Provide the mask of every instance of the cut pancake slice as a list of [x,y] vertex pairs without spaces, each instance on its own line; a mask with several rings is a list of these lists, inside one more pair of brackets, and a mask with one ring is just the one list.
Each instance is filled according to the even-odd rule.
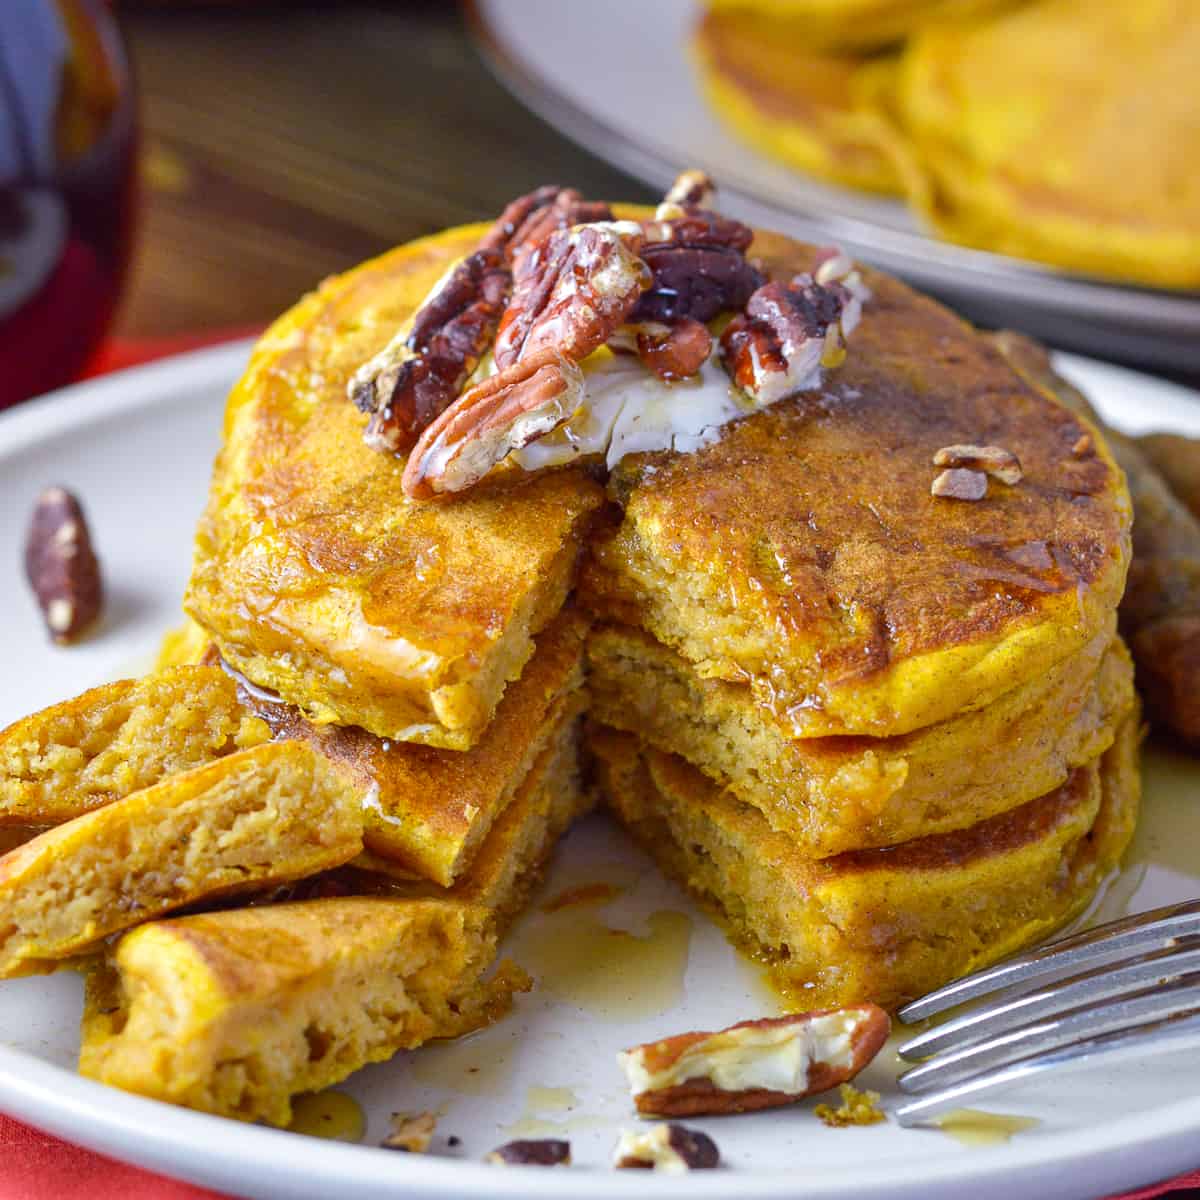
[[542,876],[554,846],[574,820],[583,815],[592,805],[592,795],[583,785],[580,761],[580,698],[574,706],[573,718],[559,729],[552,744],[543,751],[483,843],[469,870],[448,890],[401,873],[387,860],[367,852],[353,863],[314,882],[317,887],[339,887],[353,894],[368,893],[430,898],[445,896],[488,908],[495,914],[498,932],[502,933],[523,907]]
[[[1122,593],[1130,554],[1130,501],[1125,481],[1099,431],[1021,376],[990,342],[947,310],[888,277],[863,269],[871,295],[850,338],[846,360],[814,389],[725,425],[720,439],[690,454],[628,456],[613,470],[608,493],[624,514],[616,531],[595,536],[579,590],[598,617],[642,628],[692,662],[702,676],[746,684],[801,737],[847,734],[894,737],[978,708],[1049,670],[1108,628]],[[998,447],[1019,459],[1022,477],[1011,485],[992,479],[983,498],[970,502],[931,495],[937,452],[965,444]],[[818,252],[775,235],[757,233],[750,251],[777,281],[814,268]]]
[[803,1008],[872,1001],[890,1008],[1012,952],[1045,935],[1083,908],[1132,837],[1139,799],[1137,715],[1124,721],[1112,747],[1096,763],[1076,769],[1060,789],[968,829],[884,849],[853,852],[817,862],[804,857],[786,837],[771,830],[759,812],[737,801],[681,759],[642,746],[631,736],[594,726],[591,739],[603,792],[621,820],[663,867],[707,905],[737,943],[767,965],[775,985]]
[[91,948],[98,940],[169,911],[204,900],[253,891],[327,870],[353,858],[362,848],[362,812],[359,791],[311,749],[298,743],[266,744],[181,773],[38,836],[0,859],[0,977],[34,973]]
[[533,637],[559,612],[573,584],[581,545],[604,491],[579,468],[494,479],[447,504],[413,502],[401,490],[404,459],[369,448],[362,438],[367,419],[345,396],[349,377],[387,344],[452,264],[474,250],[487,227],[471,225],[403,246],[322,285],[272,325],[256,347],[247,371],[231,393],[207,508],[197,532],[194,566],[184,607],[214,638],[224,659],[258,685],[273,690],[317,721],[359,726],[381,737],[464,750],[481,738],[507,685],[520,675],[534,651]]
[[572,724],[582,701],[582,657],[587,621],[569,609],[539,636],[535,655],[519,679],[506,694],[485,734],[472,750],[464,752],[385,741],[361,729],[310,723],[294,708],[242,689],[242,699],[268,722],[278,737],[303,739],[344,770],[357,783],[365,799],[365,841],[368,849],[401,869],[448,887],[465,872],[492,826],[545,750]]
[[489,982],[480,982],[496,951],[491,913],[456,901],[357,897],[317,900],[199,915],[145,925],[122,938],[108,962],[89,973],[79,1066],[84,1075],[136,1093],[224,1116],[287,1125],[293,1095],[334,1085],[355,1070],[436,1037],[456,1036],[490,1022],[509,1008],[512,992],[528,987],[526,976],[506,963]]
[[106,684],[18,721],[0,733],[0,826],[53,826],[159,782],[166,775],[196,767],[269,740],[270,730],[239,703],[233,681],[212,667],[182,666],[140,679]]
[[592,716],[600,723],[635,734],[662,751],[679,754],[763,814],[772,828],[788,836],[802,855],[819,858],[849,850],[888,845],[969,826],[1040,796],[1064,783],[1073,768],[1095,759],[1111,744],[1116,726],[1135,703],[1132,666],[1124,646],[1106,631],[1074,655],[984,708],[896,738],[837,737],[798,739],[743,686],[700,677],[685,659],[638,631],[609,625],[595,630],[587,643]]

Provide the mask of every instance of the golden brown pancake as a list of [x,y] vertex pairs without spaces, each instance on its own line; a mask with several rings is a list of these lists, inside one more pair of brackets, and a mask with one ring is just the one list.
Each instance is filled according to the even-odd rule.
[[0,732],[0,826],[53,826],[161,781],[165,775],[189,769],[267,740],[270,730],[238,703],[234,682],[212,667],[184,666],[135,680],[124,680],[101,686],[22,719]]
[[0,859],[0,978],[49,970],[57,961],[88,950],[101,939],[184,906],[266,889],[336,867],[355,857],[362,850],[362,812],[359,791],[306,745],[286,743],[261,745],[178,774],[50,830]]
[[773,832],[758,811],[739,802],[681,759],[643,746],[632,736],[594,726],[590,743],[597,760],[600,785],[617,816],[666,871],[696,894],[740,946],[767,964],[773,981],[791,1002],[808,1009],[870,1000],[890,1008],[1038,940],[1081,910],[1121,855],[1133,832],[1139,800],[1137,715],[1125,720],[1113,746],[1097,763],[1075,769],[1060,789],[963,831],[817,861],[806,858],[785,835]]
[[1111,744],[1116,727],[1135,703],[1132,665],[1124,646],[1104,632],[1078,653],[984,708],[896,738],[839,737],[796,739],[740,685],[699,677],[683,658],[635,630],[605,626],[590,636],[588,649],[591,716],[602,724],[637,735],[663,752],[679,754],[743,802],[759,810],[773,829],[789,838],[800,853],[816,858],[964,828],[1020,805],[1063,784],[1073,769],[1094,760]]
[[[1021,377],[986,339],[945,309],[886,276],[867,272],[872,293],[843,365],[826,375],[822,386],[726,426],[721,440],[692,454],[627,457],[614,473],[608,489],[625,513],[616,533],[595,538],[582,589],[587,603],[604,618],[640,626],[691,661],[702,676],[744,683],[800,737],[852,733],[898,735],[985,705],[1076,652],[1108,625],[1123,588],[1129,556],[1130,506],[1124,480],[1097,430]],[[1016,487],[992,481],[985,499],[974,503],[931,496],[936,451],[963,442],[1002,447],[1019,457],[1025,474]],[[752,250],[780,280],[813,266],[813,251],[776,235],[759,233]],[[1087,453],[1074,451],[1087,433]]]
[[706,0],[709,11],[731,19],[769,19],[792,31],[790,44],[809,47],[872,48],[896,41],[926,24],[999,8],[1014,0]]
[[375,897],[318,900],[197,915],[144,925],[120,939],[110,961],[89,974],[79,1068],[84,1075],[128,1091],[236,1119],[287,1125],[294,1094],[330,1086],[368,1063],[379,1062],[434,1037],[456,1036],[488,1023],[508,1009],[512,991],[529,986],[523,974],[505,965],[490,982],[479,982],[496,949],[489,912],[449,900],[397,900]]
[[806,24],[743,10],[707,11],[694,33],[693,52],[709,104],[741,138],[763,152],[801,170],[851,186],[879,192],[900,192],[903,185],[891,158],[898,131],[880,110],[879,97],[887,86],[897,61],[895,54],[865,54],[820,52],[809,38]]
[[406,245],[324,284],[276,322],[257,345],[248,370],[231,395],[206,513],[198,529],[194,568],[184,607],[216,640],[223,658],[255,683],[278,693],[318,721],[360,726],[381,737],[464,750],[479,740],[507,683],[518,676],[533,652],[533,637],[560,609],[572,583],[582,535],[603,494],[579,469],[497,480],[445,504],[411,502],[400,489],[404,461],[369,449],[361,440],[366,419],[345,396],[348,377],[387,342],[452,262],[473,248],[484,227],[465,227]]
[[300,738],[312,744],[356,782],[366,803],[365,843],[369,849],[401,869],[448,887],[466,871],[488,832],[544,751],[571,728],[585,704],[583,689],[583,638],[588,624],[575,610],[567,610],[538,636],[536,652],[518,681],[509,687],[485,733],[472,750],[465,752],[382,740],[359,728],[312,724],[291,706],[270,703],[243,690],[242,699],[267,721],[278,738]]
[[926,27],[905,48],[894,103],[914,155],[909,182],[916,201],[942,235],[963,243],[1083,272],[1172,288],[1200,288],[1200,175],[1194,165],[1200,150],[1200,91],[1195,70],[1200,58],[1200,8],[1189,0],[1039,0],[993,17]]

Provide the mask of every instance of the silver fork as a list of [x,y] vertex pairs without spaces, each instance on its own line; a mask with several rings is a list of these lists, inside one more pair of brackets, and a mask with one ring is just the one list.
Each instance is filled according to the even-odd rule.
[[984,997],[991,999],[916,1035],[898,1049],[906,1061],[922,1061],[898,1077],[900,1089],[914,1096],[893,1110],[900,1125],[917,1125],[985,1093],[1067,1068],[1200,1046],[1200,899],[1115,921],[1053,942],[956,981],[907,1005],[897,1013],[900,1023],[911,1024]]

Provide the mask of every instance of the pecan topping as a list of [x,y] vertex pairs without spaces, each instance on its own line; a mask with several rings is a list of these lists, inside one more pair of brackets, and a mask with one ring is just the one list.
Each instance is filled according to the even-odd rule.
[[819,266],[815,275],[796,275],[788,286],[774,281],[758,289],[748,301],[745,312],[730,323],[721,339],[721,359],[734,382],[763,406],[818,385],[821,367],[839,366],[845,357],[844,340],[857,324],[866,292],[851,264],[841,256],[833,256]]
[[77,498],[62,487],[52,487],[42,493],[35,504],[25,546],[25,565],[27,577],[41,608],[47,629],[54,641],[65,644],[81,633],[98,618],[103,604],[103,588],[99,563],[93,548],[84,512]]
[[383,1148],[403,1151],[410,1153],[426,1153],[436,1128],[437,1117],[432,1111],[419,1113],[393,1113],[391,1118],[392,1130],[380,1143]]
[[570,417],[583,399],[583,376],[576,364],[601,345],[623,324],[649,279],[637,252],[640,236],[637,225],[618,223],[611,225],[584,225],[555,233],[522,268],[493,353],[498,372],[470,389],[423,432],[407,463],[402,482],[407,495],[421,499],[470,487],[508,454],[551,431]]
[[886,1040],[891,1026],[886,1012],[871,1003],[849,1007],[741,1022],[722,1031],[685,1033],[632,1048],[617,1056],[626,1075],[639,1113],[669,1116],[689,1116],[750,1111],[794,1103],[853,1078],[872,1061]]
[[684,318],[670,325],[651,322],[627,327],[636,337],[636,349],[642,363],[666,382],[686,378],[698,372],[711,353],[713,344],[712,337],[706,325],[690,318]]
[[553,233],[580,224],[612,220],[611,207],[605,203],[585,201],[579,191],[546,185],[511,203],[481,242],[481,248],[495,248],[504,251],[507,260],[515,266],[531,251],[535,249]]
[[984,472],[963,468],[952,468],[941,471],[931,483],[931,494],[936,497],[970,501],[982,500],[987,494],[987,476]]
[[1022,468],[1015,454],[1001,447],[959,444],[940,448],[933,457],[933,465],[941,467],[966,468],[976,471],[982,471],[1010,486],[1016,485],[1022,479]]
[[642,238],[636,223],[622,222],[608,225],[585,225],[554,233],[536,254],[528,255],[515,275],[512,300],[502,319],[493,352],[497,368],[502,371],[522,358],[546,347],[555,347],[563,356],[577,362],[599,346],[622,324],[649,282],[649,275],[638,256]]
[[397,335],[387,346],[358,370],[349,383],[350,397],[361,410],[372,413],[364,438],[373,449],[399,454],[409,450],[422,430],[454,401],[492,340],[505,308],[512,276],[499,249],[481,249],[463,259],[444,276],[414,316],[411,326]]
[[425,430],[406,464],[401,486],[407,495],[416,499],[428,499],[440,493],[462,491],[479,481],[509,453],[548,433],[569,418],[582,401],[584,382],[578,366],[549,349],[486,379],[466,393]]
[[650,1169],[672,1173],[681,1173],[696,1169],[712,1169],[719,1165],[719,1152],[713,1140],[702,1132],[672,1123],[655,1125],[647,1131],[626,1131],[622,1133],[614,1151],[614,1165],[618,1168],[635,1168]]
[[508,1166],[569,1166],[571,1161],[570,1142],[557,1139],[528,1139],[509,1142],[490,1152],[483,1161],[497,1165]]
[[715,198],[716,188],[711,178],[703,171],[696,169],[682,171],[664,197],[663,204],[686,210],[710,207]]

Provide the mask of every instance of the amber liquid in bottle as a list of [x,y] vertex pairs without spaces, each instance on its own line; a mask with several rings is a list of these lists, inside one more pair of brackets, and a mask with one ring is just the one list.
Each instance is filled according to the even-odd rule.
[[66,383],[78,375],[109,327],[129,261],[135,201],[135,118],[131,78],[116,29],[102,0],[5,0],[0,6],[0,409]]

